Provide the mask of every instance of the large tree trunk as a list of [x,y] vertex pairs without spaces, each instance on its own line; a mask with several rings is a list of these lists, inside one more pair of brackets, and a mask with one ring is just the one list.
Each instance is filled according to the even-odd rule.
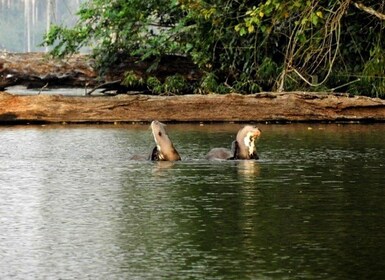
[[237,94],[223,95],[199,95],[165,96],[130,95],[81,97],[54,95],[17,96],[5,93],[0,93],[0,123],[93,123],[98,122],[102,123],[151,121],[155,119],[162,121],[201,122],[223,121],[250,122],[344,121],[385,121],[385,100],[365,97],[354,97],[330,95],[312,94],[296,92],[297,93],[265,93],[254,95],[241,95]]

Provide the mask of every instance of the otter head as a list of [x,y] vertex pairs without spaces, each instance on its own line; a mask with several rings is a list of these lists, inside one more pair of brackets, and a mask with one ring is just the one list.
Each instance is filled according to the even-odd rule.
[[258,137],[260,136],[261,132],[257,127],[247,125],[238,131],[236,138],[236,141],[233,143],[234,159],[257,159],[259,158],[256,152],[255,142]]
[[150,157],[151,160],[166,161],[173,161],[182,160],[179,154],[174,147],[166,132],[165,127],[166,125],[154,119],[151,124],[152,133],[155,141],[156,145],[153,150]]

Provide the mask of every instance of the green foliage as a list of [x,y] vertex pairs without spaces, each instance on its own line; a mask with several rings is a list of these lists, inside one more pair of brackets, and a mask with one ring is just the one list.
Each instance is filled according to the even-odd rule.
[[183,76],[179,74],[177,74],[170,76],[166,77],[163,83],[156,77],[152,76],[148,77],[146,81],[147,87],[150,91],[156,94],[168,94],[166,95],[182,94],[189,91],[190,86]]
[[180,94],[188,90],[188,84],[182,75],[178,74],[174,74],[176,75],[166,77],[163,87],[164,87],[164,92],[167,94]]
[[234,88],[237,92],[246,93],[251,93],[258,92],[262,91],[262,89],[258,84],[251,80],[246,78],[244,79],[240,78],[242,79],[236,81],[233,86]]
[[69,29],[58,25],[54,25],[50,28],[49,32],[45,35],[43,44],[48,45],[54,45],[57,41],[57,43],[51,53],[57,57],[63,57],[68,54],[77,52],[81,48],[83,44],[82,42],[87,39],[88,33],[88,28],[86,27],[74,29]]
[[381,97],[385,97],[385,76],[384,78],[385,70],[385,59],[384,52],[385,54],[385,49],[381,48],[381,46],[377,45],[371,50],[370,55],[370,59],[365,63],[363,73],[365,78],[364,82],[371,84],[370,93],[371,96]]
[[199,88],[202,94],[203,93],[209,93],[217,91],[218,85],[219,87],[215,74],[211,73],[209,73],[205,75],[205,76],[201,81]]
[[197,90],[197,93],[205,94],[214,93],[218,93],[222,94],[230,92],[230,88],[218,83],[218,79],[214,73],[210,72],[211,73],[206,73],[206,75],[202,78],[199,86]]
[[164,91],[163,85],[159,79],[155,77],[151,76],[147,78],[147,86],[150,91],[158,95],[163,93]]
[[[385,51],[382,41],[384,30],[383,23],[364,11],[356,8],[349,0],[329,1],[297,0],[293,1],[275,0],[252,1],[188,0],[129,0],[91,0],[84,3],[78,13],[79,21],[72,30],[61,26],[54,26],[45,38],[45,44],[54,45],[53,54],[60,56],[78,51],[82,46],[90,46],[102,72],[117,63],[126,56],[137,56],[154,62],[150,70],[155,69],[162,56],[169,54],[176,54],[188,56],[206,74],[198,84],[197,92],[227,92],[234,90],[247,93],[252,92],[275,90],[319,90],[339,88],[355,80],[357,76],[384,76]],[[147,80],[148,87],[156,93],[180,94],[188,88],[179,75],[166,79],[161,85],[153,78]],[[366,82],[362,78],[359,90],[370,95],[384,95],[383,79],[376,78]],[[364,4],[384,14],[385,1],[367,0]],[[358,90],[359,82],[342,88],[348,90]],[[340,78],[344,73],[348,73],[352,77]],[[313,82],[316,76],[319,82]]]
[[144,82],[143,78],[139,75],[138,75],[133,71],[127,71],[124,76],[124,78],[122,82],[122,85],[129,87],[143,86]]
[[355,83],[350,86],[348,91],[354,94],[362,94],[367,95],[372,97],[376,97],[385,98],[385,79],[384,75],[385,71],[385,58],[384,54],[385,50],[378,43],[370,52],[370,57],[365,64],[361,74]]

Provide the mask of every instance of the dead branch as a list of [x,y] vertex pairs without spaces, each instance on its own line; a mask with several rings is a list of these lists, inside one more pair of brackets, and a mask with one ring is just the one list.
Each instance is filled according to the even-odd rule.
[[86,92],[86,95],[90,95],[95,91],[98,89],[108,87],[120,85],[121,81],[120,79],[118,80],[113,81],[109,82],[106,82],[99,85],[93,88],[88,92]]
[[385,14],[379,12],[370,7],[368,7],[361,3],[353,2],[354,6],[359,9],[365,12],[377,17],[378,18],[382,20],[385,20]]

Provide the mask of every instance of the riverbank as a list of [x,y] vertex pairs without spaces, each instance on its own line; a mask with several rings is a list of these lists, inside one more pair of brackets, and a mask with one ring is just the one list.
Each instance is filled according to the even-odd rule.
[[[23,54],[7,53],[0,53],[0,124],[35,123],[104,123],[127,122],[149,122],[155,119],[172,122],[385,122],[385,100],[360,96],[351,97],[344,94],[293,92],[277,93],[271,92],[248,95],[232,94],[220,95],[216,94],[164,95],[149,95],[142,91],[132,94],[134,89],[120,88],[126,94],[118,94],[125,71],[131,71],[140,77],[144,77],[149,67],[148,63],[132,59],[114,68],[112,72],[107,73],[101,78],[94,68],[92,59],[85,55],[76,55],[63,59],[53,59],[44,53],[27,53]],[[180,73],[187,79],[196,80],[199,75],[195,68],[181,57],[169,57],[162,60],[154,74],[161,79],[173,73]],[[10,87],[19,86],[35,90],[26,95],[11,93]],[[114,96],[103,95],[103,93],[96,94],[95,88],[107,90],[109,86],[115,87]],[[84,95],[79,97],[79,89],[84,89]],[[68,95],[63,94],[62,88],[68,89]],[[76,96],[72,96],[75,91],[74,86],[78,91]]]
[[72,96],[39,94],[35,95],[15,95],[0,91],[0,124],[38,123],[105,123],[128,122],[149,122],[155,119],[167,122],[302,122],[385,122],[385,100],[365,97],[351,97],[344,95],[317,94],[300,92],[280,93],[262,93],[250,95],[231,94],[225,95],[210,94],[206,95],[160,96],[146,95],[129,95],[125,94],[113,96]]

